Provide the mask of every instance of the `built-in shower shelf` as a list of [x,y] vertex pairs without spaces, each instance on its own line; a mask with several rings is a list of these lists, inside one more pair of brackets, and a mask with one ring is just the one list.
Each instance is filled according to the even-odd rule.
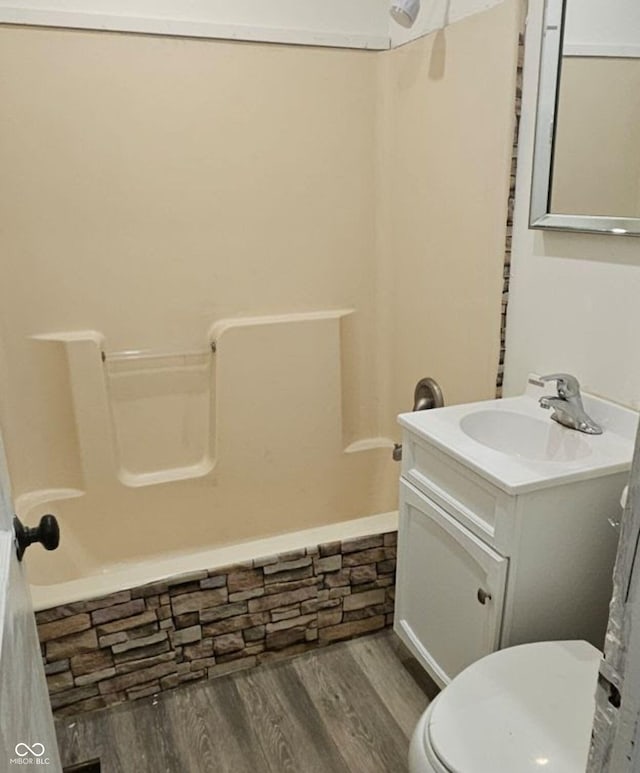
[[104,373],[114,439],[119,480],[127,486],[137,487],[204,476],[213,468],[214,411],[213,388],[215,374],[213,348],[200,351],[174,351],[132,350],[103,355]]
[[133,474],[123,469],[120,470],[118,474],[119,478],[124,485],[131,487],[139,487],[150,486],[159,484],[203,477],[209,473],[214,467],[215,460],[211,459],[207,459],[201,463],[189,466],[158,470],[146,473]]

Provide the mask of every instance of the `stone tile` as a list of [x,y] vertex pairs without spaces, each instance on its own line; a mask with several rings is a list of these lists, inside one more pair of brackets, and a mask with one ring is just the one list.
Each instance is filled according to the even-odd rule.
[[168,587],[166,581],[158,581],[160,582],[151,583],[133,590],[132,589],[131,596],[133,598],[137,598],[158,595],[166,593]]
[[62,618],[52,622],[40,624],[38,627],[38,635],[41,642],[46,642],[54,639],[58,639],[64,636],[89,629],[91,626],[91,619],[88,613],[83,613]]
[[175,616],[191,612],[209,610],[220,606],[226,604],[228,597],[228,591],[224,588],[219,589],[211,589],[194,591],[185,595],[174,596],[171,601],[173,613]]
[[367,618],[363,620],[344,623],[319,629],[319,640],[321,644],[350,638],[354,636],[378,630],[385,626],[385,615],[380,615],[375,617]]
[[187,660],[194,660],[211,657],[213,654],[213,640],[210,638],[206,638],[194,644],[185,645],[183,648],[183,657]]
[[390,574],[395,572],[396,568],[396,559],[387,559],[377,563],[377,569],[379,574]]
[[99,626],[97,628],[98,635],[101,636],[142,626],[157,620],[157,612],[154,610],[145,610],[139,614],[129,617],[122,618]]
[[174,632],[170,632],[170,638],[173,646],[175,647],[180,645],[189,644],[199,641],[202,637],[202,630],[200,625],[196,625],[191,627],[178,630]]
[[329,599],[333,599],[345,597],[351,593],[351,586],[345,586],[343,587],[337,587],[329,589]]
[[44,668],[46,675],[53,675],[70,669],[70,659],[63,659],[65,660],[54,661],[49,663],[45,663]]
[[155,622],[140,627],[131,629],[124,632],[128,640],[136,639],[150,636],[151,635],[159,630],[159,624]]
[[297,616],[293,618],[276,622],[268,623],[266,626],[267,635],[274,632],[288,629],[299,626],[307,627],[311,623],[317,623],[317,614],[311,614],[304,616]]
[[221,588],[226,586],[227,582],[227,577],[226,573],[221,575],[214,575],[200,581],[200,587],[203,589],[216,589]]
[[317,598],[315,599],[311,599],[300,604],[300,610],[301,614],[307,614],[318,611],[320,607],[320,602]]
[[200,622],[205,623],[216,622],[231,617],[246,614],[249,609],[248,604],[253,603],[253,600],[246,602],[239,602],[223,605],[209,609],[203,610],[200,614]]
[[328,572],[335,572],[342,569],[342,555],[336,554],[337,555],[314,559],[313,565],[315,573],[318,574]]
[[264,625],[259,625],[251,628],[247,628],[243,630],[243,637],[246,643],[258,641],[265,638],[266,626]]
[[250,612],[256,612],[274,609],[303,601],[316,596],[317,589],[312,586],[293,591],[265,596],[261,598],[249,600],[248,604]]
[[196,659],[190,662],[190,665],[193,671],[200,672],[204,669],[204,674],[206,677],[206,670],[210,668],[216,664],[216,658],[212,656],[208,657]]
[[126,652],[133,649],[140,649],[152,645],[160,643],[167,640],[167,631],[160,631],[150,636],[132,640],[115,645],[111,648],[114,654],[118,654]]
[[181,674],[172,674],[161,679],[160,684],[161,690],[172,689],[182,684],[202,679],[206,677],[206,670],[202,669],[202,670]]
[[162,663],[151,667],[112,677],[111,679],[100,682],[98,686],[101,694],[120,691],[158,679],[176,671],[176,665],[172,662]]
[[114,644],[120,643],[129,640],[126,632],[122,631],[104,636],[99,636],[98,640],[101,648],[109,647]]
[[57,693],[51,696],[51,704],[53,709],[56,709],[73,704],[98,695],[98,688],[94,685],[82,687],[75,687],[65,691]]
[[267,565],[263,568],[265,579],[269,575],[304,568],[312,565],[312,557],[306,556],[290,561],[279,561],[276,563]]
[[168,588],[169,599],[180,595],[187,595],[201,590],[200,581],[192,581],[173,585]]
[[129,618],[145,611],[145,604],[144,599],[135,599],[123,604],[117,604],[104,608],[94,610],[91,614],[91,618],[94,625],[102,625],[111,621],[124,618]]
[[394,549],[392,548],[372,548],[343,555],[343,566],[346,567],[356,566],[366,564],[372,564],[385,559],[388,558],[386,551]]
[[337,572],[326,574],[323,581],[323,586],[330,588],[350,585],[351,569],[343,569]]
[[374,535],[346,540],[341,542],[341,552],[344,554],[360,551],[364,551],[373,548],[378,548],[383,546],[383,535]]
[[243,570],[229,572],[227,576],[227,587],[230,594],[241,591],[245,591],[257,588],[262,587],[264,583],[263,569],[245,569]]
[[328,599],[319,603],[319,611],[322,610],[334,609],[342,606],[342,597],[338,598]]
[[285,630],[267,633],[266,638],[266,650],[277,650],[285,648],[297,643],[305,641],[305,634],[306,628],[305,625]]
[[75,682],[76,686],[82,686],[96,683],[114,676],[116,675],[116,670],[114,666],[100,671],[95,671],[75,678]]
[[49,692],[51,694],[74,687],[74,678],[70,671],[66,671],[51,675],[48,675],[46,679]]
[[199,612],[192,612],[182,615],[174,616],[173,621],[176,629],[189,628],[199,623]]
[[357,585],[365,583],[369,583],[377,579],[377,564],[366,564],[361,566],[356,566],[351,569],[351,585]]
[[261,654],[265,648],[264,642],[257,642],[246,646],[244,649],[234,652],[216,656],[216,663],[225,663],[244,658],[253,655]]
[[286,582],[300,580],[313,577],[314,575],[313,567],[310,565],[297,569],[289,570],[285,570],[269,575],[265,575],[265,587],[268,588],[270,584],[278,582]]
[[148,685],[145,685],[139,688],[131,688],[126,690],[127,698],[132,701],[158,694],[161,690],[160,683],[159,681],[155,681]]
[[59,639],[47,642],[46,647],[46,654],[49,661],[59,660],[94,650],[98,648],[97,634],[93,628],[88,630],[72,634]]
[[342,622],[342,609],[335,609],[333,610],[323,610],[318,612],[317,619],[318,627],[320,628],[337,625]]
[[273,622],[290,619],[299,616],[301,613],[300,603],[289,607],[271,610],[269,614],[270,620]]
[[315,577],[304,578],[296,580],[276,581],[279,577],[279,574],[271,578],[271,579],[275,580],[265,585],[265,593],[269,595],[297,590],[306,587],[317,587],[320,581],[319,578]]
[[383,535],[383,542],[384,546],[393,546],[397,545],[397,539],[398,535],[397,530],[393,532],[388,532]]
[[168,638],[162,641],[142,647],[133,648],[123,652],[114,655],[114,662],[119,665],[126,662],[148,658],[163,654],[170,650],[170,644]]
[[71,604],[63,605],[48,609],[38,611],[35,614],[37,624],[39,625],[62,619],[62,618],[86,612],[86,606],[87,602],[83,601]]
[[101,649],[89,653],[73,656],[70,661],[70,667],[75,677],[79,676],[109,667],[113,665],[113,655],[109,650]]
[[256,626],[267,622],[268,618],[268,613],[257,613],[249,615],[240,615],[212,623],[203,626],[203,635],[207,637],[212,636],[216,636]]
[[386,597],[384,589],[377,589],[375,590],[367,591],[360,593],[355,592],[345,598],[343,602],[343,608],[344,612],[384,603]]
[[395,582],[395,577],[392,575],[383,575],[378,577],[372,582],[361,584],[352,588],[353,592],[361,592],[383,588],[386,590],[394,586]]
[[273,555],[258,559],[254,559],[253,563],[255,568],[260,568],[272,564],[278,563],[279,559],[277,555]]
[[243,591],[234,593],[230,593],[229,598],[229,602],[233,603],[240,601],[245,601],[249,599],[263,596],[265,593],[265,589],[262,585],[262,587],[256,588],[252,590]]
[[341,552],[341,542],[335,541],[336,542],[325,543],[318,546],[319,554],[322,557],[338,554]]
[[236,632],[232,633],[226,634],[213,638],[213,644],[214,652],[216,656],[238,651],[244,649],[245,643],[241,632]]
[[116,674],[118,675],[140,670],[154,666],[163,663],[175,661],[175,652],[166,652],[155,656],[131,661],[130,661],[116,665]]

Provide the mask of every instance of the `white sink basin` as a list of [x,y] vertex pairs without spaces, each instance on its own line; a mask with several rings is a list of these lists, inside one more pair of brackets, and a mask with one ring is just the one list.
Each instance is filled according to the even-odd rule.
[[564,427],[551,419],[551,412],[541,408],[537,402],[542,395],[552,393],[553,385],[539,386],[532,375],[523,396],[459,405],[399,415],[400,424],[412,430],[424,439],[510,494],[522,493],[552,485],[622,472],[630,468],[638,422],[637,412],[583,392],[585,411],[603,428],[603,435],[590,435]]
[[580,437],[580,433],[575,431],[568,432],[555,422],[532,417],[526,414],[497,409],[489,410],[473,411],[461,418],[460,423],[461,430],[478,443],[500,452],[525,459],[556,462],[574,461],[589,456],[592,450],[588,443]]

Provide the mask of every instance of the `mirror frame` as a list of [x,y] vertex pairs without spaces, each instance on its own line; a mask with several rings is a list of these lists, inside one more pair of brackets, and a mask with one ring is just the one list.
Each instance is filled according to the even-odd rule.
[[555,214],[550,211],[551,177],[553,162],[556,115],[557,111],[566,0],[545,0],[540,61],[530,205],[529,228],[622,235],[640,235],[640,218],[570,214]]

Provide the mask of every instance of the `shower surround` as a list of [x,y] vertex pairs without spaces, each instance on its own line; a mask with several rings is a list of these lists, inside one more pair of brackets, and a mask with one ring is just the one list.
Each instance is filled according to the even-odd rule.
[[[381,53],[19,27],[0,29],[0,70],[17,74],[0,82],[0,96],[8,119],[0,127],[1,196],[5,280],[0,286],[0,414],[18,513],[30,526],[48,510],[58,514],[63,538],[55,554],[32,548],[26,558],[57,708],[120,700],[243,660],[356,633],[386,622],[392,600],[391,534],[398,471],[390,450],[398,435],[394,416],[409,407],[415,382],[428,374],[439,381],[449,404],[495,396],[520,3],[508,1],[393,51]],[[264,584],[242,590],[228,583],[237,560],[202,562],[204,552],[325,527],[332,533],[295,547],[312,551],[293,559],[288,549],[252,553],[242,571],[250,580],[262,572]],[[327,545],[372,536],[382,545],[322,555]],[[239,610],[228,619],[259,615],[233,631],[216,628],[216,609]],[[296,609],[259,608],[261,597],[299,593]],[[282,572],[312,573],[275,580],[268,566],[310,561]],[[158,652],[137,658],[140,640],[151,637]],[[136,680],[131,662],[155,670]],[[348,563],[371,549],[370,562]],[[159,580],[168,586],[145,594]]]

